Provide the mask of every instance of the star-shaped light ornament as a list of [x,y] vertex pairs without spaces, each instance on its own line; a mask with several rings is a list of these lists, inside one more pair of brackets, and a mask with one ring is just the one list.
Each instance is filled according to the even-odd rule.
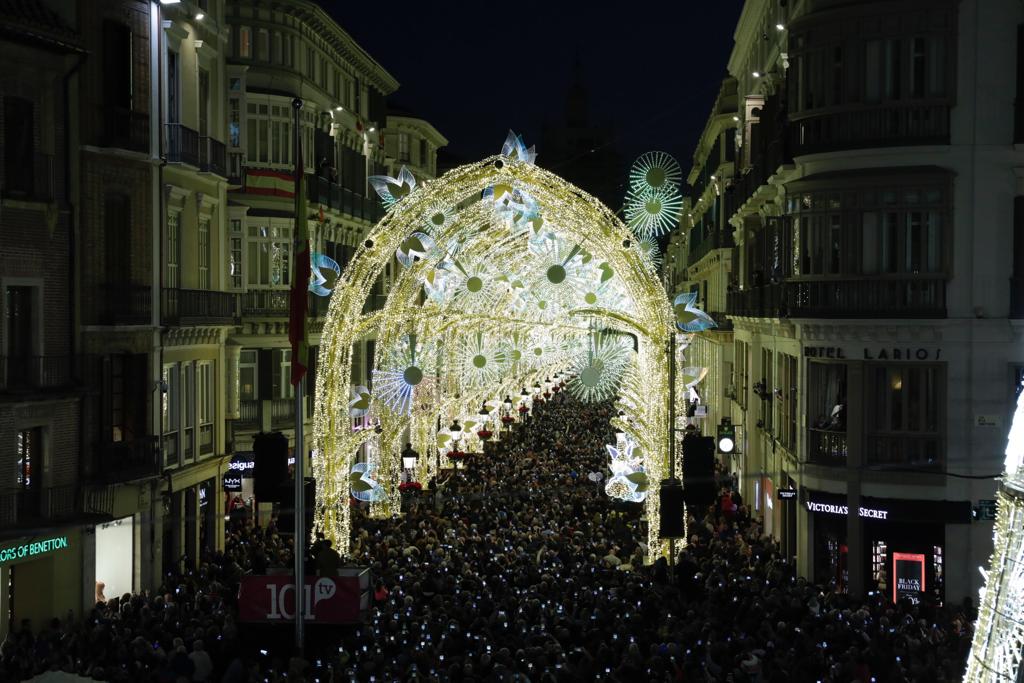
[[[311,271],[308,289],[311,292],[322,297],[329,297],[333,289],[334,284],[341,275],[341,267],[335,260],[319,252],[313,252],[311,255]],[[326,270],[332,271],[335,274],[331,281],[331,287],[324,287],[328,282],[327,277],[322,273]]]
[[358,418],[366,416],[369,412],[371,397],[371,391],[365,386],[360,385],[352,387],[350,391],[349,412],[349,416],[353,418]]
[[380,197],[385,208],[390,208],[399,201],[410,194],[416,186],[416,180],[412,173],[403,165],[397,178],[381,175],[375,175],[367,177],[368,181]]
[[627,435],[624,440],[620,441],[620,446],[605,445],[611,457],[609,465],[612,475],[605,484],[605,493],[611,497],[630,502],[643,502],[647,496],[650,482],[642,462],[641,451],[636,447],[636,443]]
[[372,502],[380,500],[384,497],[384,489],[375,478],[377,470],[376,464],[365,462],[361,462],[353,465],[349,476],[349,480],[352,496],[358,500],[365,502]]
[[696,306],[697,292],[687,292],[677,296],[673,303],[676,325],[682,332],[695,333],[717,327],[715,321],[706,313]]

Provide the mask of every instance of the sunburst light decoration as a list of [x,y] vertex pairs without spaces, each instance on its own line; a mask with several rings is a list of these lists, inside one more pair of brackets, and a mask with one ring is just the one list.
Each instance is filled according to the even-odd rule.
[[676,225],[683,205],[683,199],[678,190],[666,189],[652,190],[648,189],[638,190],[631,189],[628,193],[624,212],[627,224],[638,238],[653,238],[667,233]]
[[666,233],[676,225],[683,203],[680,187],[682,175],[678,162],[666,152],[652,151],[643,154],[635,161],[630,171],[630,185],[623,208],[627,224],[638,238],[654,238]]
[[462,378],[465,385],[473,387],[484,387],[492,385],[501,377],[502,364],[499,349],[488,336],[479,331],[462,337],[461,361],[462,367]]
[[673,308],[678,329],[688,333],[695,333],[717,327],[717,323],[706,313],[696,306],[698,292],[687,292],[678,295],[673,302]]
[[416,334],[409,334],[404,336],[386,356],[385,369],[373,371],[373,379],[377,397],[394,412],[407,415],[411,414],[416,392],[429,391],[433,384],[434,378],[425,374],[423,367],[430,354],[429,346],[419,341]]
[[367,180],[380,197],[385,208],[389,209],[402,199],[410,194],[416,186],[416,180],[412,173],[404,166],[402,166],[397,178],[383,175],[368,176]]
[[439,232],[450,226],[456,215],[456,210],[452,207],[447,206],[441,203],[435,203],[428,207],[423,213],[424,225],[430,230]]
[[659,151],[651,151],[643,154],[633,163],[630,172],[630,185],[634,188],[654,191],[666,188],[677,188],[681,185],[682,175],[681,167],[672,155]]
[[657,241],[650,237],[644,237],[636,242],[636,247],[644,264],[653,272],[657,272],[662,262],[662,258]]
[[606,494],[614,498],[629,502],[643,502],[647,495],[650,483],[644,467],[641,452],[633,438],[627,434],[623,434],[616,446],[606,445],[608,452],[611,457],[609,465],[612,475],[606,482],[605,487]]
[[571,373],[573,376],[568,385],[570,392],[578,399],[584,402],[595,402],[610,399],[616,394],[619,382],[631,359],[632,349],[630,338],[622,335],[599,331],[592,333],[583,352],[578,354],[574,360]]

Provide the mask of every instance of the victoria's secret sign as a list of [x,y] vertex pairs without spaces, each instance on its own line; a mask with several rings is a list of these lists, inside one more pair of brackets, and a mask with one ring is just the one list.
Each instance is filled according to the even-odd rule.
[[[872,348],[864,347],[862,351],[863,360],[875,361],[880,360],[897,360],[936,361],[940,359],[942,349],[930,349],[922,347],[890,347]],[[804,346],[804,356],[809,358],[848,359],[845,349],[841,347],[823,346]]]

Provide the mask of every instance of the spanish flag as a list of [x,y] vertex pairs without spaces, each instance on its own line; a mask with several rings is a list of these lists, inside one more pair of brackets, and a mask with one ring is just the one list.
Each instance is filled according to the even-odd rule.
[[[301,143],[301,136],[296,135],[295,147],[297,151],[294,175],[295,223],[293,247],[293,274],[290,295],[289,338],[292,347],[291,362],[291,384],[297,386],[307,371],[308,354],[307,318],[308,286],[311,274],[311,263],[310,244],[308,227],[303,157]],[[300,126],[295,126],[296,130],[300,130]]]

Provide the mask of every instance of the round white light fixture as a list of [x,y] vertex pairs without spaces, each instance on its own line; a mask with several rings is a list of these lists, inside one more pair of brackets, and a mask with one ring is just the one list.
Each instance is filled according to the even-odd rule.
[[721,437],[718,442],[718,450],[722,453],[732,453],[735,448],[735,444],[732,438],[726,437]]

